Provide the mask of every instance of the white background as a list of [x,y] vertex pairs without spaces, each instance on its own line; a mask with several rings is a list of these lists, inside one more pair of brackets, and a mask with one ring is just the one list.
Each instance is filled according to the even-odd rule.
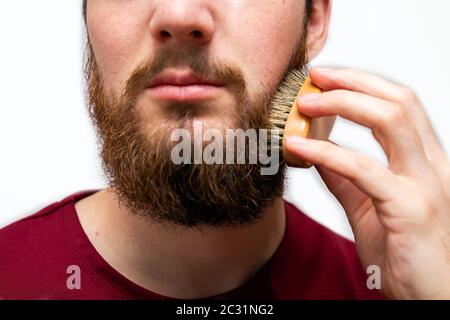
[[[83,39],[80,1],[74,0],[15,0],[0,2],[0,13],[0,227],[29,214],[48,204],[79,190],[102,188],[104,184],[97,155],[97,144],[85,108],[83,96],[83,77],[81,72]],[[314,61],[314,65],[353,67],[370,71],[413,88],[422,100],[446,149],[450,151],[450,136],[447,132],[450,118],[450,18],[450,2],[445,0],[340,0],[334,2],[334,10],[328,43],[320,57]],[[325,188],[314,170],[291,170],[287,198],[316,219],[341,234],[352,238],[343,210]],[[383,161],[384,157],[369,131],[340,119],[332,136],[337,143],[369,154]]]

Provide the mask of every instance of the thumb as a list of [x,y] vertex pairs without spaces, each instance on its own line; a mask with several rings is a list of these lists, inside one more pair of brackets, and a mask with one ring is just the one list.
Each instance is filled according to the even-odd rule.
[[349,219],[351,220],[353,213],[357,211],[361,206],[369,197],[358,189],[350,180],[320,165],[316,165],[315,167],[324,182],[329,190],[335,197],[343,207]]

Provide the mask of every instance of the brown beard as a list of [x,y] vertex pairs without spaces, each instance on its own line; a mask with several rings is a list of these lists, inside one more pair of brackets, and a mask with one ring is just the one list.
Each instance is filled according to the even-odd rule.
[[[276,198],[282,196],[284,190],[285,164],[281,163],[275,175],[261,175],[262,164],[187,164],[175,165],[171,159],[170,130],[179,127],[189,127],[196,116],[196,109],[200,106],[193,104],[175,103],[163,107],[171,120],[154,126],[153,130],[142,130],[145,126],[136,107],[136,100],[143,91],[148,80],[169,66],[188,66],[194,73],[221,80],[234,95],[236,102],[233,106],[235,124],[232,128],[250,129],[269,128],[269,103],[276,89],[262,94],[254,100],[250,99],[244,78],[239,69],[209,62],[204,53],[198,50],[191,50],[175,53],[171,51],[161,52],[156,59],[138,68],[128,80],[123,94],[117,98],[112,92],[108,92],[103,84],[91,46],[88,43],[86,70],[89,110],[101,142],[101,156],[105,173],[110,186],[121,202],[134,214],[149,218],[160,223],[167,223],[190,227],[229,227],[245,225],[253,222],[260,218],[264,209],[271,205]],[[301,39],[298,49],[292,57],[289,69],[295,65],[303,65],[306,61],[305,40]]]

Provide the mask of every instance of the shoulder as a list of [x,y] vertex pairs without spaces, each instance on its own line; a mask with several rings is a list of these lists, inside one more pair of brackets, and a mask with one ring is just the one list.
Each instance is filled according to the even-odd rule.
[[83,193],[78,193],[52,204],[29,216],[0,229],[0,299],[2,294],[13,293],[19,296],[26,296],[31,290],[35,290],[46,285],[40,282],[48,282],[55,270],[62,270],[61,274],[64,275],[66,268],[70,263],[71,240],[69,224],[72,224],[75,214],[73,204]]
[[19,248],[24,244],[28,247],[33,245],[35,239],[39,238],[41,239],[50,233],[48,229],[52,227],[55,220],[55,216],[64,206],[64,204],[60,202],[56,202],[33,214],[17,221],[1,229],[0,230],[0,242],[2,245],[0,248],[0,256],[4,255],[17,253]]
[[[62,222],[62,216],[75,202],[83,193],[78,193],[67,197],[60,201],[55,202],[45,207],[37,212],[15,222],[1,229],[0,230],[0,242],[2,245],[0,248],[0,255],[7,253],[14,253],[21,245],[25,245],[28,247],[34,247],[32,245],[37,243],[32,240],[40,240],[39,244],[41,247],[43,243],[40,241],[45,241],[45,238],[54,238],[59,229],[58,227]],[[11,252],[7,249],[13,249]],[[13,246],[11,248],[7,245]]]

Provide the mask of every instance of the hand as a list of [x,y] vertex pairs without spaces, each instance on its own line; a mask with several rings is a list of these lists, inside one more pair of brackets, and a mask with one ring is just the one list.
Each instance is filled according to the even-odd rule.
[[363,266],[377,265],[381,269],[382,291],[387,298],[410,299],[450,299],[450,162],[435,134],[425,111],[411,90],[372,75],[352,70],[312,69],[311,78],[325,93],[303,97],[297,103],[299,111],[312,117],[337,115],[371,129],[373,135],[385,152],[389,163],[387,167],[360,153],[343,148],[331,142],[293,137],[286,142],[286,147],[300,158],[314,164],[327,186],[344,208],[355,236],[357,251]]

